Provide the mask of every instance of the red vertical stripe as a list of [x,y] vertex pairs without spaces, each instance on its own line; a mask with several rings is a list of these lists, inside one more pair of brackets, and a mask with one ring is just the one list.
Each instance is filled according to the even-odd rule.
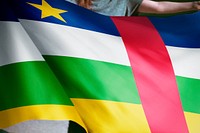
[[184,116],[182,107],[176,82],[175,77],[170,59],[165,46],[157,31],[148,19],[144,17],[111,17],[117,27],[121,35],[128,53],[132,68],[135,78],[141,100],[150,128],[153,133],[187,133],[188,130]]

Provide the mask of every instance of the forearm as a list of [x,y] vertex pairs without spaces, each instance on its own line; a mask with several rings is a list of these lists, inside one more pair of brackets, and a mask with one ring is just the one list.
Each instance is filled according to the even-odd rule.
[[160,13],[171,13],[182,12],[194,10],[196,9],[193,9],[193,2],[178,3],[166,2],[158,2],[158,6],[160,7]]
[[184,12],[189,11],[198,10],[199,6],[199,5],[198,1],[197,3],[193,2],[181,2],[183,3],[177,2],[158,2],[147,0],[143,0],[143,3],[142,1],[140,8],[139,6],[138,12],[145,13],[153,13],[160,14],[173,13]]

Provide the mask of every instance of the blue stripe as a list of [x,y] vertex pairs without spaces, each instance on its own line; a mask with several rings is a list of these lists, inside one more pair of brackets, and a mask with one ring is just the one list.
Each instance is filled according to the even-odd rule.
[[156,28],[157,29],[166,45],[171,46],[179,47],[192,48],[200,48],[200,12],[196,12],[196,13],[189,14],[179,15],[168,17],[163,18],[155,17],[149,17],[150,20]]
[[16,16],[14,14],[9,6],[9,4],[7,2],[9,1],[5,0],[0,0],[0,21],[13,21],[17,22],[18,20]]
[[119,34],[115,26],[110,17],[104,16],[83,8],[71,3],[67,2],[64,0],[46,0],[46,2],[54,8],[57,8],[63,10],[67,10],[68,12],[60,14],[67,22],[68,23],[65,23],[53,17],[49,17],[41,19],[41,11],[38,9],[28,4],[27,3],[27,2],[31,3],[40,4],[41,6],[42,0],[10,0],[12,6],[18,16],[18,18],[23,19],[34,20],[52,23],[80,28],[108,34],[119,36]]

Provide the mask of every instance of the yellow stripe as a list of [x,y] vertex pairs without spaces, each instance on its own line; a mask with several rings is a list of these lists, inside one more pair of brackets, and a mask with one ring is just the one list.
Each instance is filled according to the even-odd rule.
[[74,104],[76,109],[79,113],[89,132],[90,133],[141,133],[149,133],[150,131],[142,106],[143,105],[118,102],[106,101],[100,100],[78,99],[72,98],[74,99],[71,99]]
[[27,106],[10,109],[4,111],[0,111],[0,128],[5,128],[11,126],[15,124],[29,120],[71,120],[76,122],[86,129],[85,126],[79,116],[77,112],[73,106],[59,105],[36,105],[32,106]]
[[184,112],[186,119],[186,120],[189,130],[190,133],[199,133],[200,131],[200,114],[192,113],[188,112]]

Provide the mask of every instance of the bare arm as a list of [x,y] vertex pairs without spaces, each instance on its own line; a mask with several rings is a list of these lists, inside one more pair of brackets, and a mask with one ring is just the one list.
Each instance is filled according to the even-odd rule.
[[143,1],[140,6],[138,10],[138,12],[143,13],[151,13],[160,14],[171,13],[175,13],[189,11],[200,10],[200,1],[192,2],[166,2],[168,1],[157,2],[149,0],[143,0]]

